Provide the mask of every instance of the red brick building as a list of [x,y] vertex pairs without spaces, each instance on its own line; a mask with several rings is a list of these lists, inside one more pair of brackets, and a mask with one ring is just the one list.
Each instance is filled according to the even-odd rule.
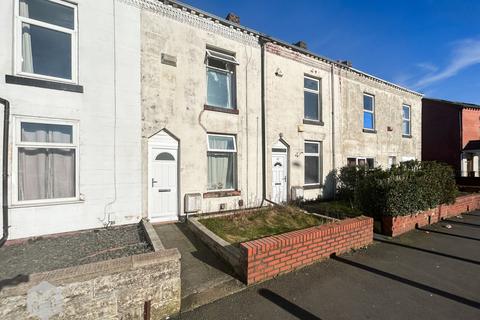
[[434,160],[446,163],[452,166],[458,175],[463,176],[479,176],[480,160],[480,105],[427,98],[422,99],[422,160],[430,161]]

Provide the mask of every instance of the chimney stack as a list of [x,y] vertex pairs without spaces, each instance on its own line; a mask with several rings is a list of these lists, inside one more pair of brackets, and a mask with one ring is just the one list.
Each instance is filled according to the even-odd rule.
[[348,60],[337,60],[337,62],[351,68],[352,66],[352,62]]
[[231,12],[227,14],[226,20],[227,20],[237,24],[240,24],[240,17],[234,13]]
[[294,45],[303,49],[307,50],[307,43],[303,41],[299,41],[295,43],[294,44]]

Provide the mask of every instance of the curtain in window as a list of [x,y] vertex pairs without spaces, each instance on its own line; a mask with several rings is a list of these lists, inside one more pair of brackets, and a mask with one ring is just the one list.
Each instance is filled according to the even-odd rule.
[[207,104],[209,105],[221,107],[231,109],[233,109],[231,88],[232,74],[226,71],[225,72],[213,69],[207,69],[207,81],[208,79],[207,88]]
[[227,153],[209,152],[208,157],[208,188],[211,190],[230,189],[234,189],[234,183],[233,179],[234,173],[234,161],[235,153]]
[[[34,72],[33,63],[32,50],[32,46],[30,28],[29,24],[22,23],[22,63],[22,71],[32,73]],[[20,1],[19,11],[20,9],[20,15],[25,17],[29,17],[29,11],[28,4],[24,1]]]
[[29,200],[63,198],[75,197],[75,149],[30,148],[18,148],[18,169],[19,195],[18,197],[20,201]]
[[21,142],[58,143],[72,143],[73,136],[72,135],[72,126],[70,125],[49,124],[28,122],[22,122],[21,127]]

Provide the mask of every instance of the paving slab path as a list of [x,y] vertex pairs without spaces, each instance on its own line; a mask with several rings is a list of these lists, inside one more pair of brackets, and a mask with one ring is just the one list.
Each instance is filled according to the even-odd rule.
[[431,226],[416,230],[394,239],[376,235],[376,242],[367,249],[334,258],[260,284],[189,312],[185,312],[179,315],[178,319],[230,319],[366,319],[464,319],[473,320],[480,319],[480,211],[465,214],[460,218],[452,218]]
[[214,254],[206,245],[193,234],[185,223],[177,223],[173,224],[165,224],[153,225],[161,241],[165,248],[177,248],[181,254],[181,288],[182,292],[181,311],[185,312],[237,292],[246,288],[244,284],[237,279],[231,267]]

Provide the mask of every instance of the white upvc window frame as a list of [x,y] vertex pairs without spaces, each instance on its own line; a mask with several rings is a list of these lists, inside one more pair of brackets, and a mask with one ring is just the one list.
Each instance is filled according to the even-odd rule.
[[304,103],[304,118],[305,120],[318,121],[322,121],[322,117],[321,94],[321,83],[320,79],[316,78],[306,75],[304,75],[303,79],[307,78],[308,79],[317,82],[317,85],[318,89],[316,90],[310,89],[305,87],[305,84],[303,87],[303,92],[308,92],[312,93],[317,94],[317,104],[318,118],[316,119],[310,119],[305,117],[305,100]]
[[[322,178],[322,168],[321,149],[322,145],[320,141],[305,140],[304,143],[304,186],[315,186],[321,184]],[[318,182],[312,183],[305,183],[305,178],[306,164],[305,157],[310,156],[318,157],[318,170],[319,168],[318,177]],[[316,144],[318,148],[318,152],[316,153],[307,153],[306,150],[305,145],[307,144]]]
[[[362,126],[364,130],[371,131],[375,131],[376,126],[375,111],[376,108],[375,97],[373,94],[371,94],[364,92],[362,96],[363,107],[362,118]],[[373,114],[372,115],[372,128],[366,128],[365,125],[364,114],[365,112]],[[367,96],[371,98],[372,100],[372,110],[370,111],[365,108],[364,97]]]
[[[213,49],[208,49],[207,47],[206,52],[205,60],[206,72],[206,90],[205,105],[208,105],[212,107],[229,110],[238,110],[237,95],[237,83],[236,79],[237,67],[239,63],[235,56],[232,54],[224,53],[220,51]],[[229,99],[230,100],[231,108],[212,104],[209,104],[208,99],[208,69],[227,74],[231,74],[231,83]],[[224,69],[209,65],[209,59],[221,61],[227,64],[232,65],[232,70]]]
[[[14,32],[14,74],[20,76],[44,80],[74,84],[78,84],[78,5],[71,2],[60,0],[47,0],[47,1],[75,9],[74,10],[74,30],[45,22],[21,16],[19,8],[20,4],[20,0],[14,0],[14,13],[15,17]],[[72,79],[61,78],[22,71],[22,23],[26,23],[64,33],[70,34],[71,38],[71,71]]]
[[364,160],[367,165],[368,165],[368,159],[371,159],[373,162],[373,168],[375,168],[375,161],[376,163],[375,157],[368,157],[360,156],[362,157],[354,156],[349,156],[345,159],[347,159],[347,166],[348,164],[348,159],[356,159],[356,166],[359,166],[359,160]]
[[[14,142],[12,160],[12,205],[16,206],[31,205],[39,205],[58,204],[80,200],[79,181],[79,122],[76,120],[45,118],[22,116],[14,116],[14,125],[13,140]],[[66,198],[39,199],[33,200],[19,200],[18,187],[18,149],[23,147],[32,148],[52,148],[75,149],[75,196]],[[55,143],[33,142],[21,142],[21,122],[48,124],[66,125],[72,127],[72,143]]]
[[[405,136],[410,136],[412,135],[411,120],[411,106],[407,104],[403,104],[402,107],[402,135]],[[408,125],[409,131],[408,133],[403,132],[403,124],[404,122],[408,122],[409,126]],[[405,107],[408,108],[408,118],[406,118],[405,119],[403,110]]]
[[[237,149],[236,136],[234,135],[225,134],[207,133],[207,160],[208,158],[208,153],[211,152],[229,153],[233,153],[236,154],[237,158],[235,161],[234,174],[235,187],[234,188],[216,189],[208,189],[208,186],[207,188],[207,192],[232,191],[236,190],[238,187],[238,172],[237,168],[238,154]],[[209,139],[210,136],[226,137],[233,138],[234,149],[218,149],[210,148]],[[207,174],[208,176],[208,171]]]

